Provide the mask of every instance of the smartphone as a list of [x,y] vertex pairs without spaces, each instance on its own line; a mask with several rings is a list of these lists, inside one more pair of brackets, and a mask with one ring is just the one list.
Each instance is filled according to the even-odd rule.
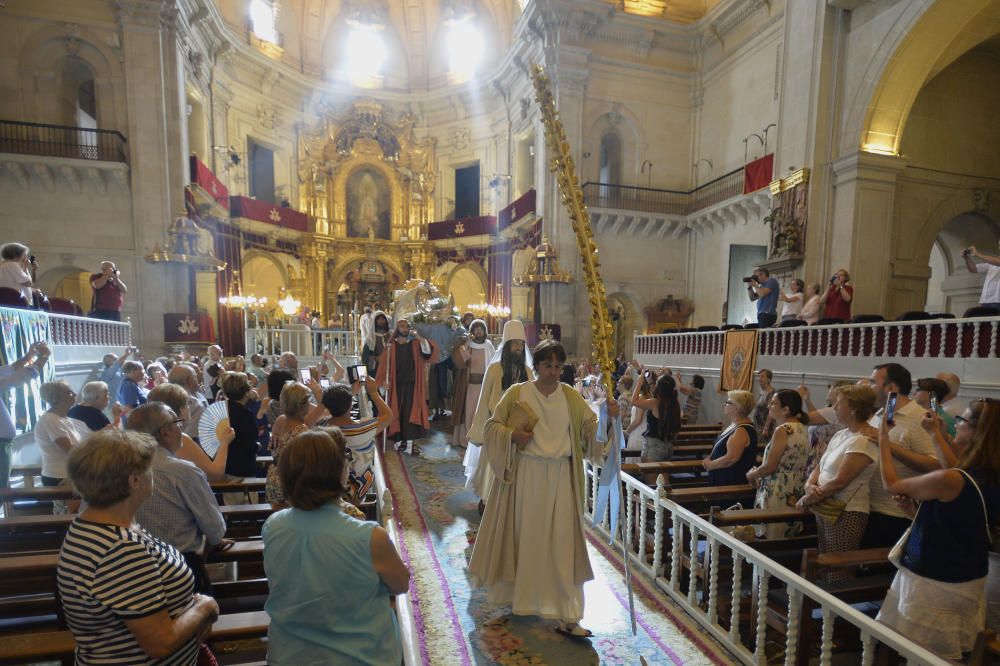
[[309,368],[300,368],[299,371],[301,382],[307,385],[312,378]]
[[930,411],[936,414],[938,411],[938,400],[936,396],[932,395],[930,398]]
[[319,381],[321,387],[324,391],[330,387],[330,381],[324,378]]
[[582,381],[582,386],[583,388],[587,388],[591,387],[592,379],[588,377],[589,378],[584,378]]
[[367,378],[367,367],[364,365],[357,365],[347,367],[348,382],[352,384],[356,382],[365,382]]
[[890,426],[894,426],[894,416],[898,394],[895,392],[891,392],[888,396],[885,407],[884,416],[885,420]]

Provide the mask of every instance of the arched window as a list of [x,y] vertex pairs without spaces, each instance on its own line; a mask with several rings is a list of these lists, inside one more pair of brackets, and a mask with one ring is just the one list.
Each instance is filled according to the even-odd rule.
[[599,179],[601,183],[615,185],[620,184],[622,173],[622,139],[617,129],[608,129],[602,134],[600,146],[600,168]]

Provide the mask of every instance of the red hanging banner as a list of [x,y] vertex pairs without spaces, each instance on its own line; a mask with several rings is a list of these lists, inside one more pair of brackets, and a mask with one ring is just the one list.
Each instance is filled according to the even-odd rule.
[[772,180],[774,156],[772,153],[746,164],[744,168],[744,194],[748,194],[768,186]]

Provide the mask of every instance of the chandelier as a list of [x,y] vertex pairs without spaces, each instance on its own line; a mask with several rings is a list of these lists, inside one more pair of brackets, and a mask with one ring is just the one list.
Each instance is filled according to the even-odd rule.
[[561,268],[558,262],[556,250],[549,240],[548,235],[544,234],[528,269],[523,275],[515,278],[513,283],[519,286],[528,286],[545,283],[569,283],[572,279],[571,274]]
[[254,309],[266,307],[268,301],[267,297],[261,297],[259,298],[252,294],[248,295],[235,294],[219,298],[219,303],[224,306],[236,309]]
[[292,316],[296,314],[301,306],[301,301],[292,297],[291,293],[286,293],[284,297],[278,301],[278,305],[285,316]]

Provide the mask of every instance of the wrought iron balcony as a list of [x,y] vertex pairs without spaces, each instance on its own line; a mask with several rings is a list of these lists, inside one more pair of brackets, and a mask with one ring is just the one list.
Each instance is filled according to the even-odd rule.
[[585,200],[588,207],[597,208],[637,211],[670,215],[686,216],[744,193],[745,169],[742,167],[689,191],[681,191],[593,182],[588,182],[583,185]]
[[4,120],[0,120],[0,153],[8,153],[127,163],[127,139],[118,130],[108,130]]

